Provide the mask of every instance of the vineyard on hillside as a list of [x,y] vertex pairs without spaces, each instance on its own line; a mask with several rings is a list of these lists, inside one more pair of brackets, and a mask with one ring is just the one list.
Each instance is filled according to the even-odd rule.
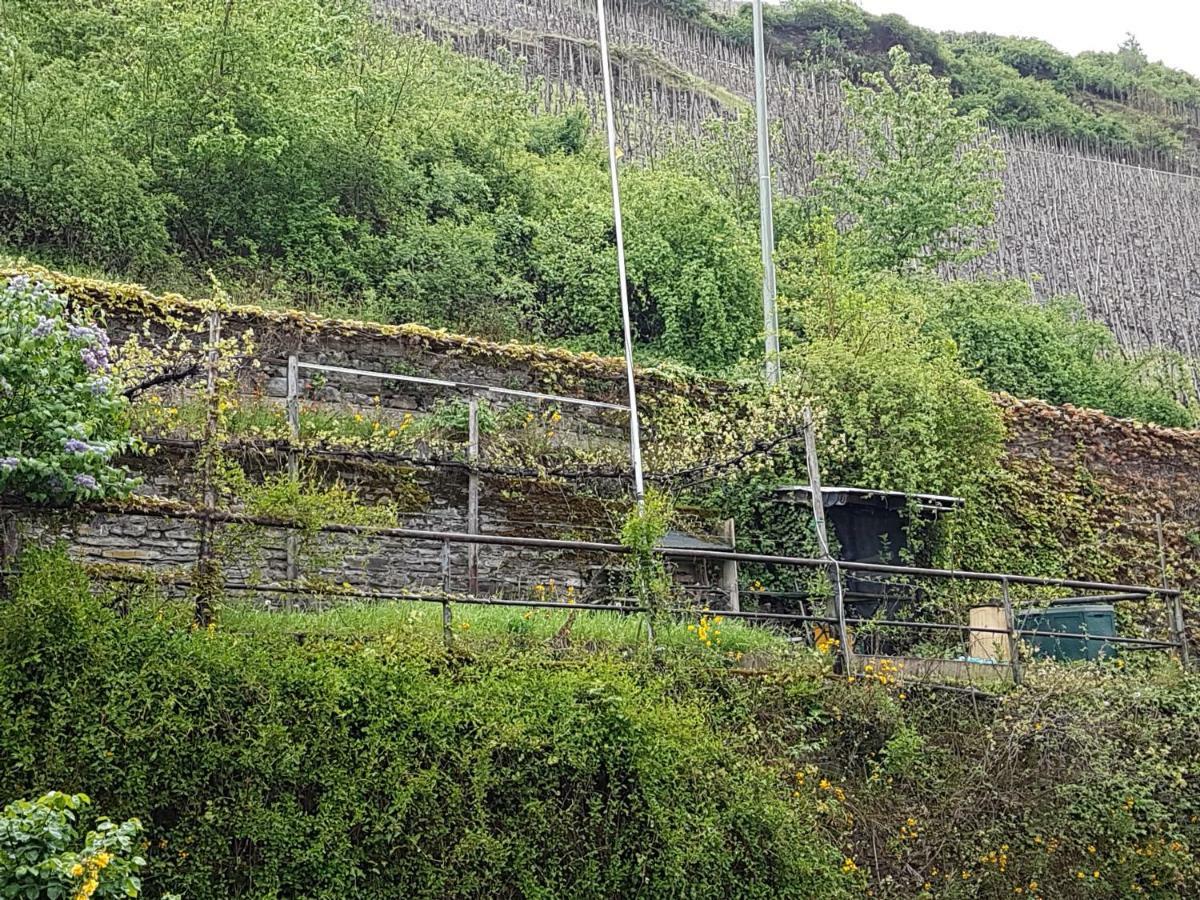
[[[991,234],[996,250],[970,266],[973,272],[1018,273],[1033,282],[1040,297],[1075,293],[1093,315],[1109,324],[1127,349],[1165,348],[1195,356],[1200,350],[1200,212],[1200,179],[1191,173],[1164,171],[1165,158],[1151,154],[1112,154],[1096,147],[1032,136],[1001,134],[1008,161],[1005,198]],[[617,96],[622,142],[632,153],[652,157],[712,132],[713,116],[734,117],[753,97],[752,61],[746,50],[705,27],[634,0],[610,3],[610,33],[616,56]],[[398,27],[448,42],[461,52],[521,68],[528,83],[540,88],[543,103],[555,110],[583,101],[594,109],[601,96],[594,9],[582,0],[463,0],[450,4],[423,0],[375,0],[376,10]],[[829,79],[775,62],[769,71],[778,181],[785,192],[801,194],[815,175],[817,154],[847,142],[839,86]],[[752,158],[746,154],[746,179],[752,178]]]

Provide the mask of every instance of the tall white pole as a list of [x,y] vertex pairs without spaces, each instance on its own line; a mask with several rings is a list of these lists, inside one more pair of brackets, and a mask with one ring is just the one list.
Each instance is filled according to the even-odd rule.
[[763,19],[762,0],[753,0],[753,32],[755,56],[756,108],[757,126],[760,209],[760,230],[763,270],[763,302],[765,345],[765,376],[768,385],[778,385],[780,377],[776,274],[774,263],[774,231],[772,187],[771,183],[765,63],[766,58]]
[[630,420],[630,452],[633,470],[635,497],[640,509],[644,501],[644,488],[640,440],[640,433],[633,361],[630,311],[628,295],[616,143],[612,81],[604,0],[597,0],[601,61],[604,86],[607,137],[614,216],[619,285],[623,322],[624,348],[628,389],[628,400]]

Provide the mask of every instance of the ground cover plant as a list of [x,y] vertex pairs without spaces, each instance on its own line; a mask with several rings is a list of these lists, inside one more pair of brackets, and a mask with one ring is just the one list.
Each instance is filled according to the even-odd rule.
[[[555,641],[568,610],[543,623],[528,610],[454,610],[460,627],[446,644],[435,605],[432,621],[415,606],[285,615],[226,609],[209,628],[194,628],[189,608],[148,589],[126,590],[119,600],[57,554],[30,555],[0,612],[0,791],[9,798],[89,785],[98,807],[115,816],[138,816],[145,828],[147,896],[392,896],[400,885],[412,896],[613,896],[860,896],[957,898],[1187,896],[1199,886],[1198,681],[1164,660],[1029,668],[1025,686],[973,697],[903,680],[903,671],[885,665],[849,679],[832,675],[828,657],[767,637],[748,644],[740,661],[675,622],[652,652],[643,635],[592,623],[580,612],[571,641]],[[738,628],[717,625],[738,646]]]

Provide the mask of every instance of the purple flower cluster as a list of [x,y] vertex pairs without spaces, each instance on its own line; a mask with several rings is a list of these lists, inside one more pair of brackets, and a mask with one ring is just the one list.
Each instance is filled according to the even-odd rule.
[[53,330],[55,320],[44,316],[40,316],[37,324],[31,333],[32,337],[40,339],[49,335]]
[[21,274],[10,277],[7,283],[7,290],[14,293],[24,293],[30,290],[32,283],[28,275]]
[[64,445],[64,450],[69,453],[76,454],[81,454],[93,451],[94,449],[91,445],[84,441],[76,438],[69,438]]
[[0,470],[7,471],[14,471],[20,464],[20,459],[15,457],[4,457],[0,459]]
[[106,332],[98,327],[74,325],[68,325],[68,335],[69,339],[85,341],[87,345],[80,350],[80,356],[89,372],[94,373],[105,369],[109,366],[110,360],[109,354],[110,342]]
[[106,377],[101,377],[92,382],[90,386],[91,393],[95,396],[102,396],[109,392],[111,381]]
[[93,476],[86,474],[76,474],[73,479],[75,485],[88,490],[96,490],[99,484]]

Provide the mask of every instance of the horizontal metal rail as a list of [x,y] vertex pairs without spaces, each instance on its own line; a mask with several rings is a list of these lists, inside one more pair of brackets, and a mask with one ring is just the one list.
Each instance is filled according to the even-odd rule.
[[[353,600],[389,601],[524,608],[536,608],[637,614],[649,612],[647,607],[639,605],[569,601],[526,600],[437,592],[369,592],[314,588],[294,585],[266,585],[231,582],[223,585],[224,590],[269,594],[288,594],[311,597],[326,597]],[[712,613],[730,620],[792,622],[836,625],[839,621],[834,617],[795,613],[778,613],[766,611],[735,611],[699,609],[694,607],[669,607],[664,612],[686,616]],[[1017,634],[1022,636],[1085,640],[1153,649],[1174,649],[1180,645],[1176,642],[1142,638],[1027,629],[1018,629]],[[859,618],[845,619],[847,625],[910,628],[921,630],[959,631],[1007,636],[1011,633],[1006,629],[964,624]],[[102,580],[141,584],[146,580],[134,574],[101,572],[94,575]],[[165,586],[192,587],[191,579],[164,579]]]
[[[1132,594],[1141,597],[1174,597],[1182,592],[1169,588],[964,570],[911,567],[837,560],[833,565],[844,571],[861,571],[957,580],[968,580]],[[630,554],[630,548],[614,543],[415,529],[348,525],[329,523],[318,528],[320,532],[367,535],[434,542],[502,546],[619,554]],[[749,553],[713,549],[677,548],[660,547],[655,551],[665,557],[730,561],[819,569],[829,568],[831,562],[821,559]],[[186,520],[201,520],[207,516],[210,521],[233,524],[244,524],[283,529],[299,529],[304,526],[292,521],[237,513],[163,508],[141,511],[132,508],[122,512]]]
[[420,384],[514,396],[580,406],[628,412],[628,407],[623,405],[574,397],[498,387],[474,383],[415,376],[411,376],[311,363],[301,362],[297,365],[301,369],[375,378],[385,380]]

